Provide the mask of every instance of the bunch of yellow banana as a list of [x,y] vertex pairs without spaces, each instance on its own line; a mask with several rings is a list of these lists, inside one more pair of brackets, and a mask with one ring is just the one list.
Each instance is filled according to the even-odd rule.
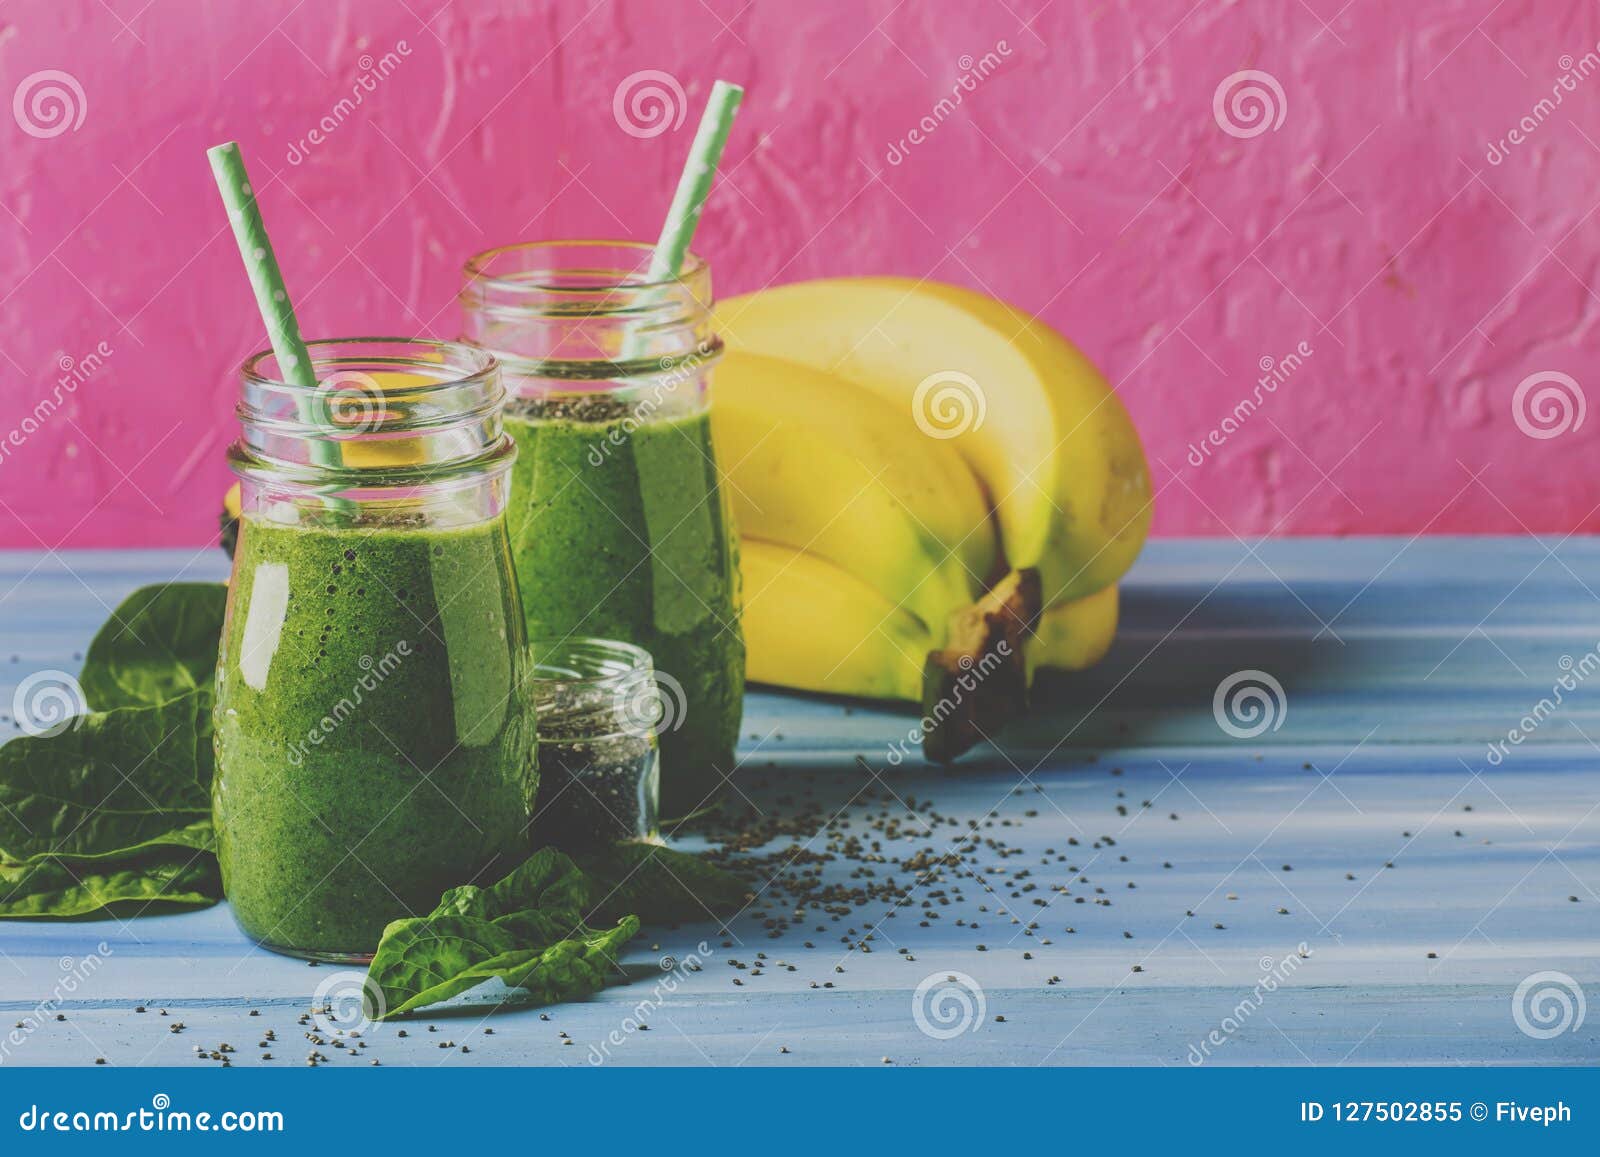
[[1033,673],[1041,667],[1081,668],[1096,662],[1110,645],[1117,619],[1117,582],[1142,547],[1152,510],[1144,453],[1127,414],[1097,370],[1065,339],[1040,321],[978,293],[947,285],[891,278],[847,278],[793,284],[727,300],[716,308],[716,326],[728,347],[714,383],[713,434],[742,537],[743,617],[750,680],[814,691],[920,702],[932,726],[923,728],[926,755],[950,759],[1023,710]]

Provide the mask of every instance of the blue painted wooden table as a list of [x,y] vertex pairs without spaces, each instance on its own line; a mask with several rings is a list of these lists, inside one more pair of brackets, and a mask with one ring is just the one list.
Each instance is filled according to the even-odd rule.
[[[888,760],[913,721],[909,712],[768,693],[750,695],[739,790],[756,816],[776,819],[802,803],[828,821],[824,831],[781,836],[766,851],[786,875],[815,870],[845,893],[925,848],[947,866],[919,873],[907,907],[866,901],[836,915],[816,905],[774,939],[770,913],[748,912],[729,925],[646,930],[624,959],[631,980],[586,1002],[485,1014],[501,994],[478,993],[462,1011],[404,1026],[376,1026],[329,1063],[742,1065],[1151,1064],[1494,1062],[1564,1064],[1600,1061],[1600,913],[1600,693],[1600,541],[1578,538],[1153,542],[1125,584],[1123,626],[1111,656],[1096,670],[1043,683],[1033,716],[994,748],[942,769]],[[0,923],[0,1018],[19,1021],[45,1000],[65,1015],[0,1050],[8,1064],[196,1064],[193,1048],[233,1043],[235,1064],[304,1064],[299,1016],[334,973],[254,950],[235,930],[225,909],[120,922]],[[95,627],[128,590],[162,578],[221,578],[224,561],[211,551],[0,555],[0,709],[31,671],[74,668]],[[857,835],[865,856],[816,859]],[[270,1026],[283,1044],[261,1062],[258,1037]]]

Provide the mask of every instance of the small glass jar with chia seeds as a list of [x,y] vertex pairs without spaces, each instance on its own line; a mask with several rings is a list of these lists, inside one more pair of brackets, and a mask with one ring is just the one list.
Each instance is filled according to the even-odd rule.
[[574,636],[562,639],[536,638],[530,644],[541,782],[532,823],[533,844],[581,851],[623,840],[652,840],[658,837],[659,785],[659,731],[664,711],[650,653],[623,641]]

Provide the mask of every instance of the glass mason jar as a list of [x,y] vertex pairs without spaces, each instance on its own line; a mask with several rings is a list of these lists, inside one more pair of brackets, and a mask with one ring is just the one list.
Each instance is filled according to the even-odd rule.
[[712,444],[708,410],[711,371],[722,349],[710,323],[711,287],[708,266],[690,254],[678,279],[652,282],[646,274],[652,247],[636,243],[575,241],[517,245],[481,253],[466,264],[462,301],[465,339],[496,354],[507,381],[506,428],[518,445],[508,522],[530,636],[594,636],[631,642],[651,653],[663,694],[680,709],[661,735],[663,810],[683,815],[707,803],[733,769],[743,696],[744,648],[740,630],[737,539]]
[[652,840],[658,838],[659,754],[657,732],[664,715],[650,654],[638,647],[621,641],[584,637],[533,640],[530,644],[541,779],[532,825],[534,846],[553,845],[578,852],[598,848],[620,840]]
[[214,817],[225,891],[241,929],[270,949],[310,958],[353,961],[370,957],[389,921],[432,910],[444,889],[490,876],[522,851],[536,778],[534,723],[522,612],[514,579],[504,510],[516,449],[502,429],[503,386],[493,357],[459,344],[385,337],[309,343],[319,388],[284,383],[272,354],[258,354],[242,365],[241,436],[228,455],[241,484],[242,511],[216,679]]

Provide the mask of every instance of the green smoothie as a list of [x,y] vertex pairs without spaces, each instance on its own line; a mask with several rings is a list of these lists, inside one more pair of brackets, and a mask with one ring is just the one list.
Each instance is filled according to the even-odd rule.
[[503,516],[456,530],[380,523],[339,530],[276,523],[249,514],[242,520],[218,671],[214,808],[224,889],[241,928],[270,947],[305,955],[359,957],[373,952],[388,921],[431,910],[446,888],[495,875],[499,857],[518,855],[535,787],[532,702],[524,674],[526,641]]
[[651,651],[663,691],[661,795],[664,815],[679,815],[705,804],[732,769],[742,707],[744,653],[738,618],[736,538],[713,456],[709,419],[705,413],[641,421],[617,401],[598,397],[587,401],[518,399],[508,405],[504,425],[518,446],[508,517],[522,601],[530,636],[586,635],[627,641]]

